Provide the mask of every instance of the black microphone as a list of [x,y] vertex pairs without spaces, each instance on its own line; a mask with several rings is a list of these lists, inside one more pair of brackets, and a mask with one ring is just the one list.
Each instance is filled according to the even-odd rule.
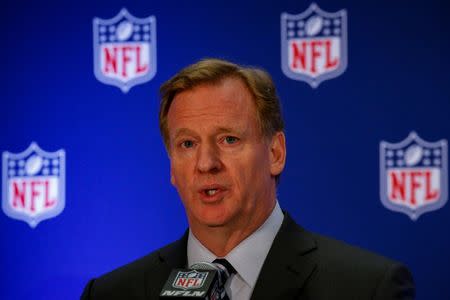
[[160,294],[160,299],[196,299],[221,300],[228,299],[224,286],[230,275],[226,268],[217,263],[201,262],[193,265],[188,269],[173,269]]

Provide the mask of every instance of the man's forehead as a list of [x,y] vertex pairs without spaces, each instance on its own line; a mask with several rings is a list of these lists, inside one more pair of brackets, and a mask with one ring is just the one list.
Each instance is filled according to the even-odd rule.
[[175,96],[167,116],[168,133],[171,139],[175,138],[181,135],[216,135],[222,133],[244,134],[249,130],[253,132],[258,126],[256,108],[253,98],[245,84],[240,79],[231,77],[223,79],[220,83],[199,85],[192,89],[187,90],[180,93]]

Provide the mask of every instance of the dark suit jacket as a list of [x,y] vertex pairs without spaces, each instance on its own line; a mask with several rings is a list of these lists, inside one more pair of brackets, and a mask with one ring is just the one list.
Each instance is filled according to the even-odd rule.
[[[405,267],[398,263],[369,252],[353,247],[341,242],[308,232],[297,225],[286,213],[284,220],[265,261],[252,295],[252,299],[281,299],[354,300],[375,299],[379,300],[400,299],[415,299],[415,290],[411,274]],[[159,299],[159,294],[172,268],[185,268],[187,263],[187,233],[181,239],[138,260],[89,282],[82,295],[82,300],[130,300]]]

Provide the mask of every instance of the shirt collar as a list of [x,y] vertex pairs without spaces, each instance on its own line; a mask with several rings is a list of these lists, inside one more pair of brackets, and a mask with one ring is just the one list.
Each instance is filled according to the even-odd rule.
[[[254,288],[261,269],[275,237],[281,226],[284,216],[277,201],[275,207],[270,215],[262,225],[254,232],[229,252],[225,257],[233,266],[237,272],[250,287]],[[189,234],[187,247],[188,265],[190,266],[195,263],[204,261],[211,262],[217,258],[214,254],[205,247],[201,243],[189,229]]]

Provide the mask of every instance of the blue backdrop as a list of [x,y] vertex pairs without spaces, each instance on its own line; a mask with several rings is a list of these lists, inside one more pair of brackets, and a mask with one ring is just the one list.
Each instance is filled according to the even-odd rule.
[[[414,130],[427,141],[450,139],[450,95],[449,72],[450,16],[445,1],[340,1],[322,0],[316,4],[330,13],[346,8],[348,16],[348,68],[341,76],[324,82],[315,90],[304,82],[290,79],[281,72],[280,15],[284,12],[298,14],[312,3],[308,1],[89,1],[3,1],[0,22],[3,36],[0,51],[3,70],[0,74],[0,151],[22,152],[34,141],[46,151],[66,150],[66,207],[59,216],[42,222],[34,229],[24,222],[0,214],[0,299],[78,299],[87,280],[144,255],[180,237],[187,226],[182,205],[169,181],[169,162],[158,130],[159,86],[179,69],[203,57],[220,57],[244,64],[262,66],[274,77],[282,103],[286,126],[288,157],[278,193],[280,204],[304,227],[380,253],[406,263],[412,271],[417,285],[418,299],[450,299],[449,271],[450,267],[450,206],[427,213],[414,222],[407,215],[387,210],[380,201],[379,162],[379,146],[381,139],[397,143]],[[136,17],[142,18],[154,15],[157,21],[157,73],[151,81],[134,87],[127,93],[98,81],[93,73],[93,39],[92,22],[95,17],[110,19],[124,7]]]

